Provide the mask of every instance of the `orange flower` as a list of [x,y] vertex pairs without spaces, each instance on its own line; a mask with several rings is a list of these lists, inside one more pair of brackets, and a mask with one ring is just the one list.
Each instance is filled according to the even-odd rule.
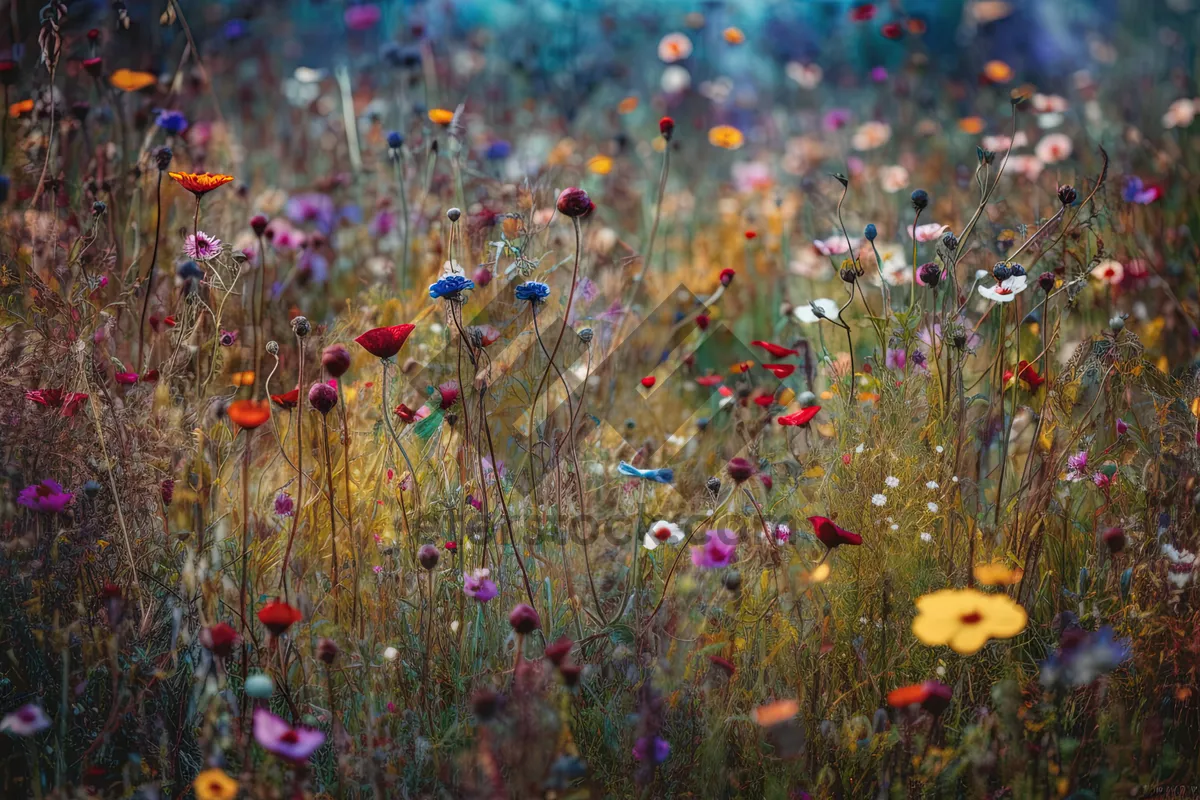
[[745,42],[745,34],[738,27],[729,27],[724,30],[722,35],[726,42],[732,45],[739,45]]
[[998,60],[992,60],[985,64],[983,72],[985,77],[990,81],[994,83],[1006,83],[1012,80],[1014,74],[1012,68],[1005,62]]
[[734,150],[739,149],[744,144],[744,136],[740,130],[728,125],[718,125],[711,129],[708,136],[710,144],[723,149]]
[[34,103],[33,99],[26,99],[9,105],[9,116],[15,119],[19,117],[24,113],[31,112],[34,108]]
[[254,385],[254,371],[241,371],[233,373],[232,378],[233,385],[241,387]]
[[233,181],[234,177],[229,175],[206,173],[169,172],[168,175],[181,186],[199,197],[225,184]]
[[623,115],[631,113],[639,107],[639,99],[634,96],[628,96],[623,98],[618,105],[618,112]]
[[270,417],[270,408],[269,403],[256,401],[251,399],[243,399],[232,402],[227,410],[228,417],[242,429],[254,429],[267,422]]
[[435,124],[446,126],[450,125],[453,121],[455,117],[455,112],[448,109],[439,108],[429,109],[428,118]]
[[794,718],[799,711],[799,702],[794,699],[787,699],[766,704],[755,709],[752,713],[755,722],[762,727],[771,727],[788,721]]
[[980,117],[976,116],[964,117],[958,121],[958,127],[964,133],[971,135],[978,135],[985,129],[985,121]]
[[114,71],[110,77],[111,84],[119,90],[127,92],[135,92],[153,85],[157,84],[158,80],[154,74],[147,72],[136,71],[123,68]]

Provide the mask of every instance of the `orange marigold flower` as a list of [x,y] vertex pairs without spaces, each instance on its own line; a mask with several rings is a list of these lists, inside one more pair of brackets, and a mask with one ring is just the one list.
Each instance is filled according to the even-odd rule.
[[449,109],[437,108],[429,109],[428,118],[435,124],[446,126],[450,125],[453,121],[455,117],[455,112]]
[[123,68],[114,71],[110,77],[111,84],[119,90],[127,92],[135,92],[158,83],[158,77],[151,73],[131,70]]
[[732,126],[726,125],[719,125],[710,129],[708,137],[710,144],[723,149],[734,150],[739,149],[744,143],[744,136],[741,131]]
[[994,83],[1006,83],[1012,80],[1014,74],[1012,68],[1005,62],[998,60],[993,60],[986,63],[983,70],[984,76],[990,81]]
[[735,45],[739,45],[745,42],[745,34],[738,27],[729,27],[724,30],[722,34],[725,41],[730,44]]
[[22,114],[31,112],[34,108],[34,103],[33,99],[26,99],[9,105],[9,114],[13,119],[20,117]]
[[169,176],[184,188],[199,197],[234,180],[233,176],[221,174],[206,173],[168,172]]

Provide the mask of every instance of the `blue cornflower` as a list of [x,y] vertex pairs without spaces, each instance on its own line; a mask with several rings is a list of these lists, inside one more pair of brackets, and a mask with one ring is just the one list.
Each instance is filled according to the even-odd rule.
[[519,300],[529,301],[535,303],[543,302],[550,295],[550,288],[547,284],[536,281],[527,281],[517,286],[515,290],[516,298]]
[[464,290],[474,289],[475,285],[473,281],[461,275],[447,275],[430,285],[429,289],[430,297],[435,299],[444,298],[455,298]]
[[1088,685],[1103,675],[1112,671],[1131,657],[1130,641],[1116,639],[1112,627],[1105,626],[1094,632],[1086,632],[1072,625],[1060,635],[1060,649],[1042,663],[1041,682],[1046,689],[1056,686],[1080,687]]
[[159,110],[155,121],[156,125],[167,133],[173,135],[178,135],[185,131],[189,126],[188,120],[182,112],[164,109]]
[[873,242],[877,237],[877,228],[874,222],[866,225],[864,232],[864,235],[867,240]]
[[618,472],[625,476],[643,479],[665,484],[669,484],[673,482],[674,476],[674,471],[670,468],[664,468],[644,470],[636,468],[624,461],[620,461],[618,468]]
[[401,148],[405,141],[405,137],[400,132],[392,130],[388,133],[386,138],[389,148],[395,150]]
[[498,140],[491,143],[485,151],[485,157],[489,160],[501,160],[509,157],[512,151],[512,147],[510,143],[504,140]]

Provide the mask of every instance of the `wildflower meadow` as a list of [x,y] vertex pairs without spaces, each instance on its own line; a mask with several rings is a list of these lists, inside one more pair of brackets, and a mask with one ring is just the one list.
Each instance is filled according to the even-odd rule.
[[0,4],[0,790],[3,798],[289,798],[1200,798],[1200,201],[1196,0],[903,0],[883,1],[271,0],[11,0]]

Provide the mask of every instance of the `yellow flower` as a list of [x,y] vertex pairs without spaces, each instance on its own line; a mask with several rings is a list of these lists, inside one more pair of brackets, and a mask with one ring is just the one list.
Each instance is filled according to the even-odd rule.
[[974,567],[974,577],[981,584],[989,586],[1005,586],[1014,584],[1020,581],[1024,571],[1020,568],[1010,568],[1001,562],[997,561],[985,564],[979,564]]
[[450,124],[454,119],[455,115],[454,111],[447,109],[439,108],[429,109],[428,118],[435,124],[446,126]]
[[1027,618],[1025,610],[1005,594],[987,594],[974,589],[944,589],[921,597],[916,602],[918,613],[912,624],[912,631],[919,641],[930,646],[947,645],[960,655],[971,655],[980,650],[992,638],[1001,639],[1013,637],[1025,629]]
[[739,149],[744,144],[744,136],[738,129],[728,125],[719,125],[712,128],[709,132],[708,138],[710,143],[715,146],[723,149],[734,150]]
[[232,800],[238,793],[238,782],[218,768],[213,768],[202,772],[198,775],[194,783],[195,794],[198,800]]
[[596,155],[589,159],[587,163],[588,169],[593,173],[599,175],[606,175],[610,173],[613,165],[613,159],[605,155]]

